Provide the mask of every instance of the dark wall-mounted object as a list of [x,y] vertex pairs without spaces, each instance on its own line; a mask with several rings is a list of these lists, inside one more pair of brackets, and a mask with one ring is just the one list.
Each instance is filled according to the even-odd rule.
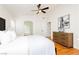
[[5,18],[4,20],[1,16],[0,18],[0,31],[2,31],[6,30],[6,23]]

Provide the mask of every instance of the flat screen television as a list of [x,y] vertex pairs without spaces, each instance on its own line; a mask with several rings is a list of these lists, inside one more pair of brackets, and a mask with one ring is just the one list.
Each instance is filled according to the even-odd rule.
[[6,20],[1,17],[0,18],[0,31],[2,31],[6,30],[5,25],[6,27],[5,21]]

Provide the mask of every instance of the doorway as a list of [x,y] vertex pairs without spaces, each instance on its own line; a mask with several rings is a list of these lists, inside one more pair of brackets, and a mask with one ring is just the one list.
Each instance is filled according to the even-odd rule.
[[33,25],[32,21],[25,21],[24,24],[24,36],[31,35],[33,34]]
[[51,36],[51,22],[47,22],[47,35],[48,37]]

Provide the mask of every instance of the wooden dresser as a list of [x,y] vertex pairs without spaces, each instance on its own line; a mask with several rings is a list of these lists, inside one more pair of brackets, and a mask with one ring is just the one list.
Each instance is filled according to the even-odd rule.
[[61,32],[53,32],[53,41],[62,45],[66,47],[72,48],[73,46],[73,33],[69,33]]

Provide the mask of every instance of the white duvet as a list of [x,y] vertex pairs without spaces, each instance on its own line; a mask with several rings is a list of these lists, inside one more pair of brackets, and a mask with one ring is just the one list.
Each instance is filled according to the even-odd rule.
[[46,38],[41,36],[35,35],[31,35],[33,36],[25,36],[17,37],[14,41],[10,42],[6,45],[2,46],[0,46],[0,54],[20,54],[33,55],[55,55],[55,47],[53,42]]

